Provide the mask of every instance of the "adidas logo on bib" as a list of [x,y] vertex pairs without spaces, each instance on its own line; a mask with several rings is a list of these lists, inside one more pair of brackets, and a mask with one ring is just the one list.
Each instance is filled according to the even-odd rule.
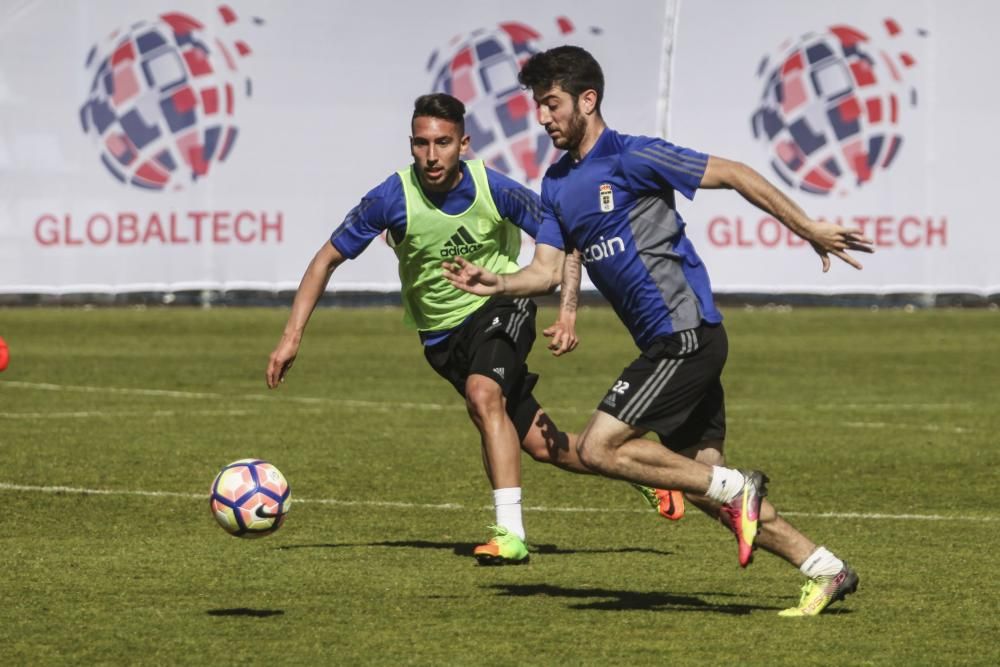
[[440,252],[442,257],[451,257],[471,254],[483,247],[482,243],[477,242],[465,226],[462,226],[445,242],[444,247]]

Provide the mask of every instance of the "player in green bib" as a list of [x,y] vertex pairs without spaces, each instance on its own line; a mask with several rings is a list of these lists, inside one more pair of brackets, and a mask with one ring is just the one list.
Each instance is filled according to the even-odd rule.
[[[418,330],[427,362],[465,398],[468,414],[480,434],[484,465],[493,489],[496,522],[491,539],[475,548],[474,555],[481,564],[521,564],[529,560],[521,507],[520,449],[537,460],[579,473],[590,473],[576,455],[576,435],[560,431],[531,395],[539,376],[529,372],[525,363],[535,338],[535,305],[530,299],[476,296],[455,288],[441,274],[441,262],[460,256],[496,272],[516,271],[522,230],[535,237],[542,215],[537,194],[476,160],[462,161],[461,156],[471,141],[464,131],[464,104],[448,94],[430,94],[416,99],[411,124],[410,147],[414,162],[369,191],[315,255],[301,279],[283,335],[269,359],[266,377],[269,388],[277,388],[296,358],[305,328],[334,271],[346,260],[356,258],[381,234],[397,256],[405,323]],[[575,348],[575,300],[563,299],[558,322],[544,332],[553,339],[548,348],[558,356]],[[638,487],[650,504],[669,518],[680,518],[684,511],[681,494]],[[563,274],[574,286],[562,293],[576,297],[580,274],[579,258],[569,254]]]

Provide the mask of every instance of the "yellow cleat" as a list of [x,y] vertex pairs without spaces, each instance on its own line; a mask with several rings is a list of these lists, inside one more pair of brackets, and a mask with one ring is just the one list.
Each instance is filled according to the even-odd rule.
[[781,611],[778,615],[784,617],[805,617],[818,615],[832,603],[843,599],[857,590],[859,578],[856,572],[845,562],[843,567],[836,575],[828,576],[820,576],[809,580],[803,585],[800,600],[798,606]]

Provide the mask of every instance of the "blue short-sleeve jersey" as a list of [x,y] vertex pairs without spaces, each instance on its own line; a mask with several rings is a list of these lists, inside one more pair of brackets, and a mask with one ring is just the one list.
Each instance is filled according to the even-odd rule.
[[[403,187],[398,174],[393,174],[366,194],[331,235],[331,242],[344,257],[354,259],[364,251],[373,239],[386,230],[400,240],[405,235],[407,219]],[[486,172],[491,194],[501,216],[509,220],[532,237],[536,237],[541,219],[540,199],[536,193],[502,174],[487,167]],[[461,162],[463,177],[455,188],[445,193],[425,193],[430,201],[448,215],[459,215],[471,206],[476,196],[475,184],[466,164]]]
[[611,304],[641,350],[646,348],[656,337],[698,327],[702,322],[719,323],[723,319],[715,305],[707,270],[685,234],[685,224],[675,207],[675,191],[692,200],[702,178],[709,158],[706,154],[676,146],[658,138],[623,135],[606,128],[590,151],[577,163],[567,154],[549,168],[542,184],[543,220],[536,241],[562,249],[580,249],[591,281]]

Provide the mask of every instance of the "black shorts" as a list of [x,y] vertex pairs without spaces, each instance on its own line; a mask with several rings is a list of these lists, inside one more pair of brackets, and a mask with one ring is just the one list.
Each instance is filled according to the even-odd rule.
[[464,398],[466,379],[474,373],[495,379],[507,400],[507,411],[517,431],[519,439],[523,440],[539,407],[531,392],[538,380],[538,376],[528,371],[526,361],[535,340],[535,319],[537,307],[531,299],[516,299],[501,296],[492,298],[444,341],[424,348],[425,357],[433,369],[451,384]]
[[728,355],[728,340],[723,325],[702,325],[697,328],[656,339],[632,364],[625,368],[597,408],[630,425],[656,433],[670,449],[678,451],[706,440],[725,439],[725,408],[721,374]]

